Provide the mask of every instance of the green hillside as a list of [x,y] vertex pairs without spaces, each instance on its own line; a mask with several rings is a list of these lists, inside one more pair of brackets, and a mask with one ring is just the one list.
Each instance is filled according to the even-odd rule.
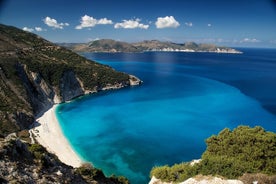
[[96,92],[101,90],[107,86],[114,86],[118,88],[130,85],[130,75],[116,71],[110,67],[89,60],[69,50],[54,44],[34,34],[10,26],[0,25],[0,134],[3,135],[26,128],[33,122],[34,115],[39,113],[57,101],[60,102],[69,100],[89,92]]

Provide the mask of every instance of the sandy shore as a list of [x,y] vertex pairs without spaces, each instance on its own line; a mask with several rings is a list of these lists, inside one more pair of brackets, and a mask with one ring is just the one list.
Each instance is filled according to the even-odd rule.
[[56,105],[36,119],[36,122],[34,126],[31,131],[33,134],[36,140],[42,145],[50,152],[56,155],[62,162],[66,164],[74,167],[78,167],[81,165],[82,161],[78,155],[75,152],[70,145],[68,141],[64,136],[62,132],[55,114],[55,111]]

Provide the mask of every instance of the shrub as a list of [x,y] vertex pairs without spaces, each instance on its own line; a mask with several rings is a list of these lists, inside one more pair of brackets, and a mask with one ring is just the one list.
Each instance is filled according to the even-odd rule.
[[31,144],[28,148],[28,149],[35,157],[35,158],[40,160],[42,159],[44,155],[43,154],[47,152],[46,150],[42,145],[38,144]]
[[123,184],[130,184],[129,180],[125,177],[123,176],[118,176],[118,177],[114,175],[113,174],[110,178],[110,180],[114,182],[115,183],[116,183],[120,184],[118,183]]
[[93,180],[98,179],[105,178],[105,177],[102,171],[93,167],[91,164],[87,163],[84,164],[78,168],[77,169],[77,173],[78,173],[83,176]]
[[201,162],[192,166],[188,163],[176,164],[171,167],[168,166],[154,167],[151,172],[151,176],[154,176],[166,182],[179,182],[199,174],[208,175],[219,175],[228,178],[237,178],[241,176],[245,173],[262,173],[270,175],[275,175],[276,171],[276,134],[272,132],[267,132],[261,127],[257,126],[253,128],[246,126],[240,126],[232,131],[227,128],[223,130],[217,135],[212,136],[206,140],[207,148],[202,157]]
[[91,182],[95,180],[100,182],[98,183],[105,183],[122,184],[129,184],[129,183],[128,179],[122,176],[116,177],[118,176],[113,175],[109,178],[106,177],[102,171],[102,170],[95,168],[89,163],[85,163],[80,166],[80,167],[76,169],[76,172],[82,176],[87,180]]

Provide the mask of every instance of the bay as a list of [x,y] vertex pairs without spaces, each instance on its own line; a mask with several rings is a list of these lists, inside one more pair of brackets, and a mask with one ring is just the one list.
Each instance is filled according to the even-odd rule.
[[244,54],[191,53],[161,52],[131,53],[80,53],[85,57],[113,67],[120,71],[133,74],[143,80],[143,85],[136,87],[131,87],[119,90],[109,91],[87,96],[59,106],[56,112],[64,134],[82,158],[93,163],[94,166],[102,169],[106,175],[116,174],[128,177],[132,183],[137,184],[146,183],[150,180],[149,173],[152,167],[167,164],[172,164],[199,158],[206,148],[205,139],[227,127],[232,129],[240,125],[254,126],[259,125],[270,131],[276,131],[276,54],[275,50],[263,49],[243,49]]

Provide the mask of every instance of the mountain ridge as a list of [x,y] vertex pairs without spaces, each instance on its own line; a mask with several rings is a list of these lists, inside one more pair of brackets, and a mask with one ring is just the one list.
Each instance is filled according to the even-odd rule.
[[147,40],[140,42],[132,43],[117,41],[110,39],[101,39],[85,43],[57,43],[60,45],[68,48],[76,52],[105,52],[109,53],[124,52],[152,52],[156,51],[163,52],[207,52],[224,53],[241,54],[242,52],[232,48],[220,46],[217,46],[213,44],[198,44],[194,42],[188,42],[183,44],[171,42],[164,42],[156,40]]

